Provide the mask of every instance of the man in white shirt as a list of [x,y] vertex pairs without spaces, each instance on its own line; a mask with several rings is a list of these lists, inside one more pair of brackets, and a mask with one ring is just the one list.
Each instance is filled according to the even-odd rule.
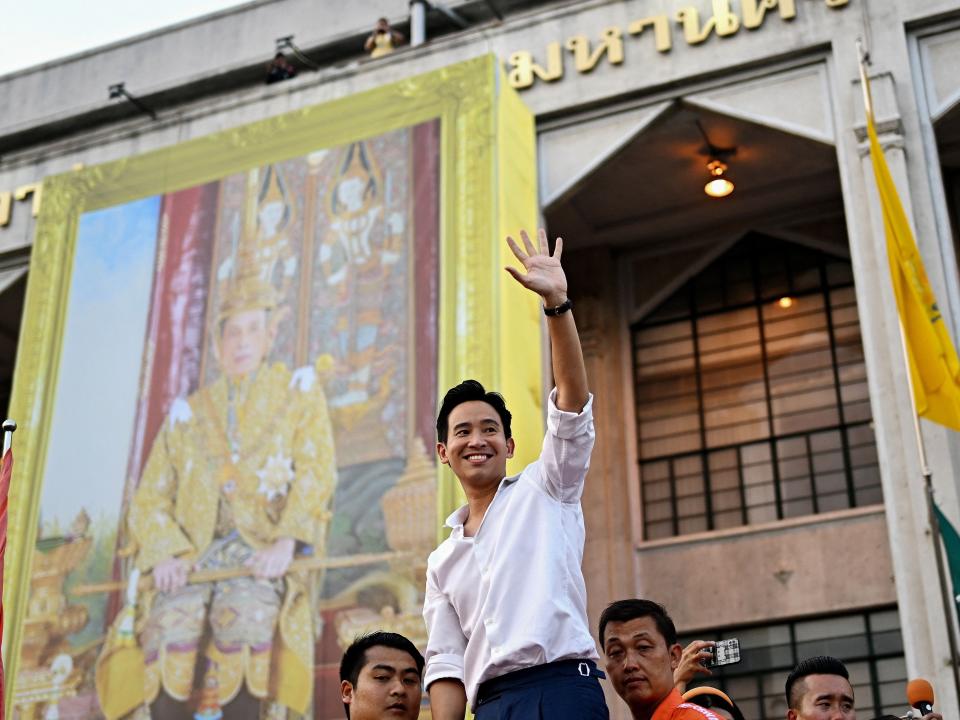
[[506,268],[516,281],[542,298],[547,320],[556,388],[549,398],[546,434],[540,458],[515,476],[506,477],[506,462],[514,453],[509,413],[500,394],[486,392],[479,382],[468,380],[446,392],[437,420],[439,461],[449,465],[461,483],[468,502],[446,520],[453,532],[429,557],[424,615],[428,632],[425,677],[434,720],[463,720],[468,700],[478,720],[509,718],[564,720],[606,720],[608,713],[598,678],[596,649],[588,628],[585,584],[581,568],[585,528],[580,501],[594,439],[592,406],[581,349],[561,263],[562,241],[559,237],[551,257],[545,232],[540,230],[537,246],[521,231],[522,249],[511,237],[506,240],[526,272]]

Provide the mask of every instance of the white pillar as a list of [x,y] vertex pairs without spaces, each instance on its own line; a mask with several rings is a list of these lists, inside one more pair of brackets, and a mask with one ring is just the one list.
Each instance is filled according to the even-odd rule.
[[411,46],[416,46],[424,44],[426,40],[426,15],[427,3],[423,0],[411,0],[410,5],[410,22]]
[[[924,483],[919,462],[905,368],[900,345],[898,316],[891,284],[882,211],[861,118],[855,138],[852,132],[841,138],[841,164],[848,176],[844,178],[851,256],[854,266],[858,303],[884,494],[884,499],[908,677],[927,677],[935,686],[938,708],[956,708],[957,701],[944,611],[928,517]],[[912,223],[913,215],[902,128],[898,114],[892,76],[883,74],[871,79],[877,111],[879,138],[905,210]],[[941,439],[945,430],[924,421],[924,435],[928,440],[929,460],[937,485],[951,484],[954,464]],[[844,163],[844,148],[848,159],[855,153],[860,162]]]

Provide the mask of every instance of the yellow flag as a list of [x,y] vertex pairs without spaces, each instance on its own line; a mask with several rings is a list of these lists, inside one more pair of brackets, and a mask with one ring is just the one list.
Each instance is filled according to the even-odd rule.
[[917,413],[930,420],[960,431],[960,362],[932,290],[915,240],[876,134],[869,92],[869,82],[865,71],[861,73],[864,86],[871,157],[882,208],[892,283],[905,339]]

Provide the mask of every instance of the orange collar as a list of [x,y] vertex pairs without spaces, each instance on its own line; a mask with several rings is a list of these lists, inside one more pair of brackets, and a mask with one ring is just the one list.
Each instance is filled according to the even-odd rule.
[[682,695],[676,688],[673,688],[669,695],[660,702],[650,719],[653,720],[670,720],[676,708],[684,702]]
[[649,720],[722,720],[710,710],[692,703],[685,702],[681,693],[675,687],[668,696],[662,700]]

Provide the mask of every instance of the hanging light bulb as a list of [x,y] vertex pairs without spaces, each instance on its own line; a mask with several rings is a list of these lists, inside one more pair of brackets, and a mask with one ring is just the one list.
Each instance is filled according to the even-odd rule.
[[706,165],[711,177],[704,187],[704,191],[708,196],[716,198],[722,198],[730,195],[735,188],[734,183],[724,176],[728,166],[723,162],[717,159],[713,159]]

